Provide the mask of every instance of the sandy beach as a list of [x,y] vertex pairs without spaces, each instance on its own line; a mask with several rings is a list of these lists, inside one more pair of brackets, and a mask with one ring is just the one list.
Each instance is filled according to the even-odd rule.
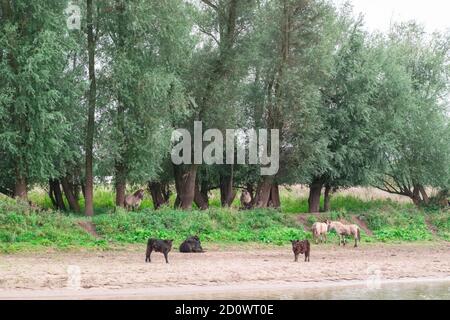
[[311,262],[307,263],[302,261],[294,263],[290,247],[265,247],[261,246],[227,247],[206,246],[208,251],[202,254],[182,254],[174,251],[169,254],[170,264],[166,264],[162,254],[152,253],[152,263],[145,263],[144,247],[133,246],[114,251],[56,252],[25,253],[0,256],[0,299],[73,299],[176,298],[191,297],[206,298],[212,295],[226,297],[227,291],[278,290],[293,288],[315,288],[326,286],[356,284],[375,279],[385,282],[394,281],[412,281],[419,279],[433,280],[450,279],[450,243],[428,243],[426,244],[400,244],[396,245],[372,244],[364,244],[359,248],[347,247],[345,248],[330,244],[312,247]]

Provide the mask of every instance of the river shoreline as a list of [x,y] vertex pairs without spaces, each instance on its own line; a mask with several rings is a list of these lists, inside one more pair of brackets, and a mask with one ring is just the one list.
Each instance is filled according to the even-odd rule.
[[323,290],[351,287],[365,287],[372,289],[392,284],[431,283],[450,283],[450,245],[446,243],[424,244],[382,244],[364,245],[359,248],[339,247],[334,245],[312,246],[311,263],[302,262],[294,263],[290,247],[228,247],[223,248],[209,247],[205,254],[184,254],[173,252],[169,254],[170,264],[165,264],[162,254],[154,253],[151,264],[145,264],[142,248],[134,246],[122,251],[59,253],[61,252],[0,255],[0,299],[229,299],[235,297],[262,299],[278,296],[282,299],[289,299],[297,296],[288,292]]
[[130,300],[175,300],[208,299],[228,299],[234,296],[239,296],[244,298],[249,297],[253,299],[264,299],[264,295],[260,295],[262,291],[272,295],[279,293],[280,299],[291,299],[290,292],[297,292],[300,290],[335,290],[345,288],[361,288],[365,286],[370,290],[374,291],[379,290],[383,287],[393,285],[410,285],[414,284],[421,285],[446,284],[450,289],[450,277],[444,278],[419,278],[397,279],[382,280],[376,285],[380,286],[371,288],[369,287],[374,284],[369,281],[361,281],[357,280],[341,281],[336,282],[332,281],[317,282],[307,283],[303,282],[286,284],[282,283],[257,284],[249,285],[235,285],[213,286],[204,288],[192,286],[170,287],[143,289],[84,289],[36,290],[0,291],[0,299],[7,300],[18,300],[22,299],[41,300],[121,300],[125,299]]

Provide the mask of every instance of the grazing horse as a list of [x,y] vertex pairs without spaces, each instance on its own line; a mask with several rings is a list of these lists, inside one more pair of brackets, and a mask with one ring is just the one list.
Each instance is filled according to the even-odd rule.
[[359,246],[357,244],[358,240],[360,243],[360,230],[358,226],[356,225],[345,225],[340,222],[327,220],[328,232],[332,230],[335,230],[339,237],[339,244],[340,246],[342,242],[345,247],[346,243],[346,236],[353,236],[355,240],[355,244],[354,247],[355,247]]
[[133,194],[126,197],[124,203],[126,209],[128,210],[132,209],[133,210],[138,209],[144,197],[144,190],[142,189],[140,189]]
[[312,227],[312,231],[313,239],[315,239],[317,245],[320,239],[321,243],[327,242],[326,241],[327,239],[328,227],[327,223],[325,223],[315,222]]

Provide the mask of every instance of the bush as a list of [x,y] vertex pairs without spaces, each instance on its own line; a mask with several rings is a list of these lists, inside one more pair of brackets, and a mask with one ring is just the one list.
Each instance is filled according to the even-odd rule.
[[24,247],[53,247],[57,248],[86,247],[105,247],[106,241],[96,239],[87,233],[78,226],[77,221],[72,217],[64,215],[58,212],[50,211],[40,211],[32,210],[28,205],[17,203],[14,201],[0,201],[0,251],[9,252],[18,250]]
[[438,211],[430,212],[429,215],[429,220],[433,226],[437,228],[438,236],[442,238],[447,241],[450,241],[450,212],[445,210],[443,211]]
[[[204,241],[225,243],[254,242],[282,245],[296,239],[311,239],[311,232],[305,232],[303,227],[298,223],[298,215],[281,211],[265,209],[242,211],[213,207],[206,211],[179,211],[166,207],[154,212],[149,202],[138,212],[129,212],[120,209],[114,210],[108,207],[113,199],[110,192],[98,191],[102,209],[96,211],[97,215],[90,220],[80,215],[62,213],[51,210],[39,211],[31,209],[28,205],[18,203],[14,200],[4,198],[0,199],[0,251],[8,252],[37,247],[65,248],[106,248],[113,244],[124,244],[145,243],[149,237],[173,239],[178,243],[188,236],[196,234]],[[388,201],[363,202],[352,198],[334,197],[336,204],[347,207],[337,208],[332,212],[320,215],[306,215],[306,224],[308,228],[315,222],[327,219],[351,221],[355,213],[373,232],[373,238],[363,234],[362,240],[366,242],[413,241],[424,241],[433,239],[424,218],[436,228],[438,237],[450,241],[450,216],[448,211],[423,211],[408,205],[403,205]],[[95,238],[79,227],[79,222],[93,221],[102,240]],[[337,241],[335,234],[329,234],[329,241]],[[290,205],[295,202],[291,199]],[[363,209],[365,203],[367,208]]]
[[95,216],[93,220],[97,227],[98,233],[109,240],[131,243],[142,243],[150,237],[161,238],[170,238],[180,242],[190,235],[198,234],[205,240],[224,242],[259,242],[280,244],[298,238],[303,235],[303,231],[299,230],[287,215],[273,210],[236,211],[228,209],[211,209],[207,211],[181,211],[166,208],[157,211],[146,209],[136,212],[127,212],[119,211],[113,214]]

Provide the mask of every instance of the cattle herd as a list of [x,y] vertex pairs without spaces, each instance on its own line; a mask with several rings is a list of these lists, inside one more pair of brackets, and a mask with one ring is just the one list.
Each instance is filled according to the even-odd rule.
[[[339,245],[346,245],[346,237],[351,235],[354,239],[356,248],[360,239],[360,228],[356,225],[345,225],[340,222],[327,220],[325,223],[315,223],[312,228],[312,234],[317,243],[320,241],[325,242],[327,238],[327,233],[334,229],[339,237]],[[153,251],[163,253],[167,264],[168,262],[168,253],[171,252],[173,240],[163,240],[150,238],[147,243],[146,256],[146,262],[151,262],[151,254]],[[298,258],[300,254],[305,254],[305,262],[310,262],[310,250],[311,246],[309,240],[294,240],[292,243],[292,248],[294,255],[294,261],[298,263]],[[180,245],[179,250],[182,253],[200,253],[204,252],[200,240],[199,236],[190,236]]]
[[[167,264],[169,263],[168,258],[168,253],[171,251],[172,247],[173,240],[162,240],[150,238],[147,243],[146,256],[146,262],[151,262],[151,254],[153,251],[163,253]],[[183,253],[201,253],[205,251],[202,248],[200,240],[198,236],[191,236],[184,241],[180,246],[179,251]]]
[[[319,242],[323,243],[327,241],[327,234],[334,229],[339,238],[339,247],[342,243],[345,247],[347,237],[353,237],[355,242],[354,247],[356,248],[361,239],[359,227],[355,224],[346,224],[336,221],[325,220],[327,222],[317,222],[312,225],[312,237],[318,245]],[[151,254],[153,251],[163,253],[167,264],[168,262],[168,254],[172,248],[173,240],[165,240],[150,238],[147,243],[146,256],[146,262],[151,262]],[[204,252],[200,240],[198,236],[190,236],[180,245],[179,250],[182,253],[200,253]],[[294,240],[292,243],[292,249],[294,253],[294,261],[297,262],[300,254],[305,254],[305,262],[310,262],[310,242],[307,240]],[[140,205],[144,196],[144,190],[140,189],[133,194],[126,197],[125,202],[125,207],[129,210],[136,210]],[[244,190],[241,195],[241,209],[249,209],[251,206],[251,197],[248,191]]]

